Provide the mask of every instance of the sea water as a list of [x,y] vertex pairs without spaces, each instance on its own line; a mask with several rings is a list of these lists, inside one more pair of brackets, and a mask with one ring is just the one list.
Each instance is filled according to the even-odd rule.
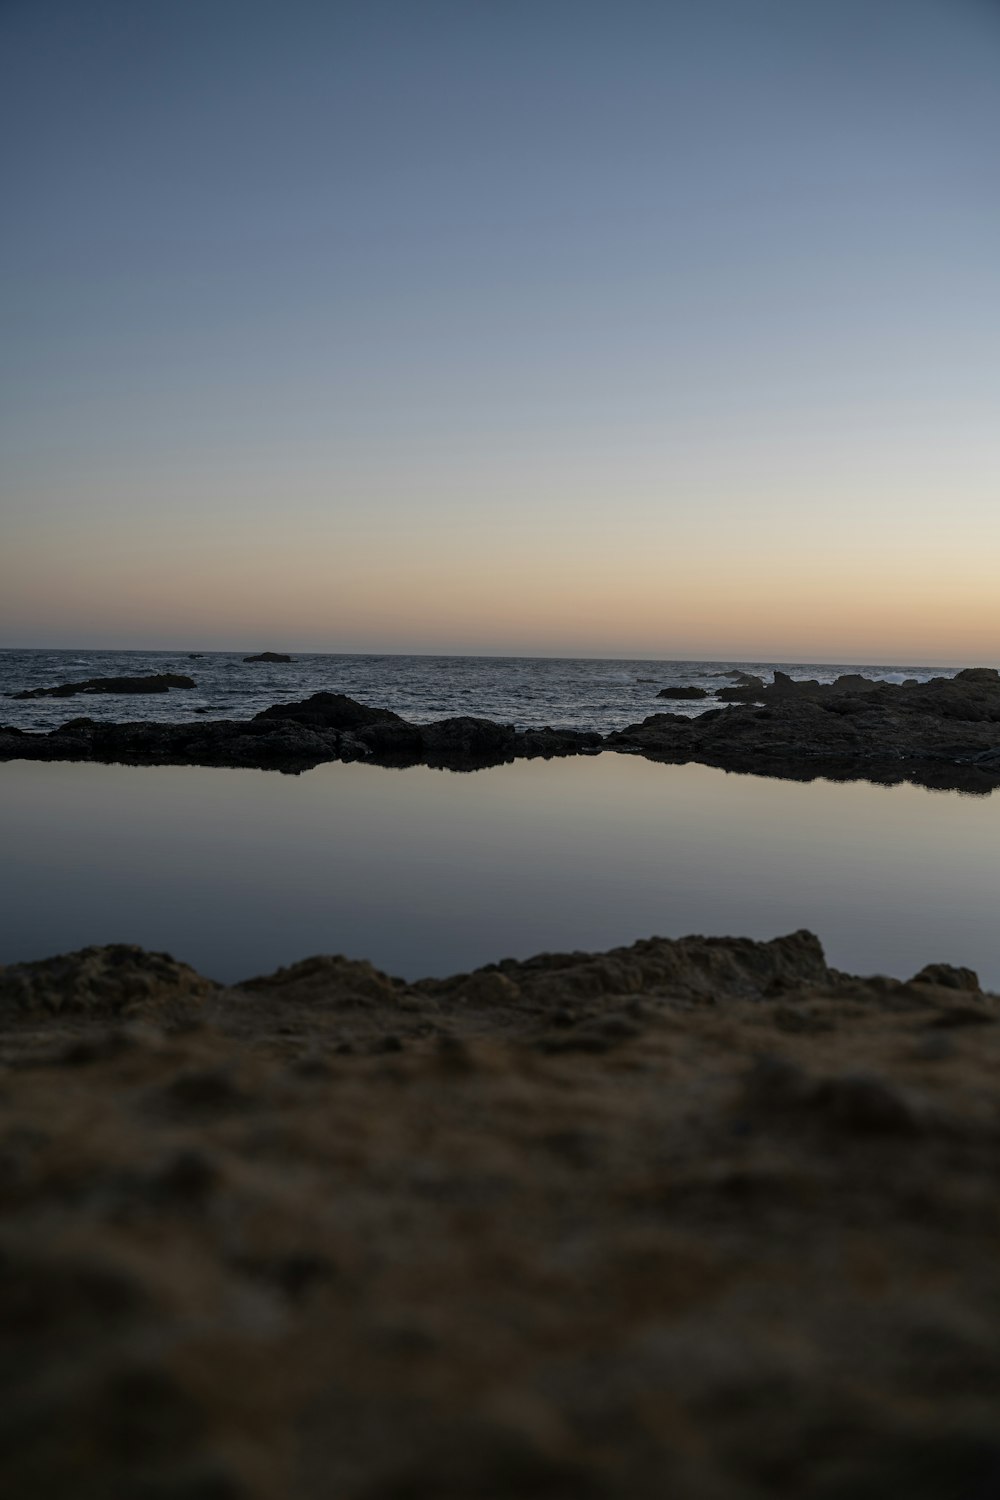
[[[599,949],[650,935],[725,934],[767,938],[805,925],[820,934],[833,964],[851,971],[908,975],[932,959],[969,964],[1000,989],[1000,951],[996,943],[1000,800],[908,786],[791,782],[604,753],[593,757],[520,762],[471,773],[331,764],[294,776],[260,770],[13,762],[0,764],[0,840],[7,879],[0,939],[0,963],[36,958],[94,943],[131,942],[170,952],[221,980],[235,980],[317,952],[344,952],[410,978],[558,948]],[[661,686],[700,685],[711,691],[747,671],[769,679],[775,667],[826,682],[846,670],[891,680],[949,674],[930,667],[515,658],[300,655],[290,663],[247,663],[236,653],[8,651],[0,654],[0,692],[96,677],[182,671],[198,686],[161,695],[0,701],[0,721],[45,730],[74,717],[184,721],[198,712],[243,719],[272,703],[335,690],[417,721],[473,713],[522,727],[548,724],[609,731],[659,710],[699,713],[717,700],[657,700]]]
[[246,719],[274,703],[300,700],[318,691],[342,692],[368,705],[390,709],[417,723],[457,715],[481,716],[521,729],[547,726],[610,732],[658,711],[695,714],[717,705],[713,696],[698,700],[657,700],[661,687],[697,685],[713,695],[718,688],[734,685],[742,671],[770,680],[776,667],[796,678],[830,681],[845,671],[893,682],[951,675],[958,669],[921,666],[704,661],[616,660],[581,658],[296,654],[289,663],[245,662],[246,652],[188,652],[0,650],[0,695],[97,677],[176,673],[194,678],[196,687],[151,695],[98,695],[22,701],[0,697],[0,722],[31,730],[48,730],[82,714],[103,721],[140,720],[181,723],[198,715],[224,719]]
[[331,763],[297,776],[248,769],[16,762],[0,765],[0,839],[7,876],[0,933],[0,963],[37,958],[96,943],[129,942],[172,953],[213,977],[231,982],[319,952],[342,952],[408,978],[451,972],[544,950],[601,949],[648,936],[696,933],[767,938],[805,926],[819,934],[832,964],[851,972],[909,975],[935,959],[974,966],[990,986],[1000,989],[1000,950],[996,938],[1000,796],[969,797],[907,785],[784,781],[606,752],[592,757],[516,762],[472,773]]

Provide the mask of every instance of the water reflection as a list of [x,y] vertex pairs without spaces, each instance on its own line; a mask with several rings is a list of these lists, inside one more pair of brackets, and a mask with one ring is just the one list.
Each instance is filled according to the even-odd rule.
[[691,932],[768,937],[806,925],[820,934],[832,964],[852,971],[909,974],[931,959],[971,964],[992,987],[1000,987],[1000,954],[995,940],[1000,798],[968,799],[909,786],[785,782],[738,776],[698,765],[675,767],[608,754],[592,758],[514,763],[468,777],[418,767],[394,772],[359,764],[328,764],[296,778],[251,771],[14,762],[0,768],[0,829],[8,873],[0,962],[34,958],[94,943],[126,941],[169,951],[220,980],[243,978],[322,950],[366,958],[403,977],[448,973],[500,958],[559,948],[604,948],[656,933],[670,937]]

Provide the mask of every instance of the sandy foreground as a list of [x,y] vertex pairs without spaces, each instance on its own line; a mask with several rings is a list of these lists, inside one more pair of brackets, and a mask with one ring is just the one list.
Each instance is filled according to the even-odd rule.
[[7,1500],[327,1500],[626,1500],[722,1500],[776,1495],[819,1500],[987,1500],[1000,1492],[1000,1008],[968,970],[934,965],[912,980],[858,979],[830,970],[810,933],[764,943],[727,939],[650,940],[605,954],[553,955],[407,986],[360,962],[321,957],[227,990],[167,957],[115,946],[0,970],[0,1041],[3,1493]]

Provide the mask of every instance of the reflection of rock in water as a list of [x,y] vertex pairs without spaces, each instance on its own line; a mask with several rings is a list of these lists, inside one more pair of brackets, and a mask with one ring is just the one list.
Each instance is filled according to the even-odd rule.
[[315,958],[233,990],[220,988],[167,957],[112,947],[0,971],[4,1147],[1,1155],[6,1497],[50,1496],[465,1497],[800,1497],[989,1495],[997,1472],[1000,1349],[990,1315],[1000,1303],[1000,1205],[996,1194],[1000,1012],[968,970],[933,964],[911,981],[859,980],[828,970],[816,939],[802,933],[774,941],[652,940],[605,954],[551,955],[409,986],[345,958]]

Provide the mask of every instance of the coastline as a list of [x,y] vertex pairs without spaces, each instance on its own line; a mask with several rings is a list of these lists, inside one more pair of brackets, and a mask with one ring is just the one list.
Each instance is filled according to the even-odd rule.
[[295,774],[332,760],[363,760],[390,767],[422,764],[453,771],[476,770],[522,758],[549,758],[611,750],[676,764],[693,761],[727,770],[795,779],[867,780],[884,784],[907,782],[938,788],[987,793],[1000,785],[1000,674],[993,668],[960,670],[954,677],[894,684],[850,675],[829,684],[795,681],[778,671],[772,684],[723,690],[725,704],[692,716],[661,712],[608,734],[550,727],[526,730],[468,714],[417,724],[389,710],[369,707],[341,693],[319,692],[302,701],[272,705],[248,720],[201,720],[183,723],[138,722],[110,723],[79,716],[46,733],[0,725],[0,759],[86,760],[139,765],[193,765],[259,768]]
[[1000,1365],[987,1311],[1000,1298],[1000,1212],[995,1191],[1000,1003],[965,969],[931,964],[910,980],[860,979],[830,969],[814,936],[800,932],[777,940],[652,939],[605,953],[548,955],[407,985],[361,962],[318,957],[227,989],[165,956],[117,946],[1,969],[5,1220],[0,1240],[11,1296],[7,1358],[18,1382],[8,1419],[6,1477],[13,1495],[54,1496],[73,1488],[80,1442],[94,1493],[164,1494],[400,1500],[525,1495],[652,1500],[777,1494],[817,1500],[890,1491],[926,1499],[987,1490],[996,1462],[995,1402]]

